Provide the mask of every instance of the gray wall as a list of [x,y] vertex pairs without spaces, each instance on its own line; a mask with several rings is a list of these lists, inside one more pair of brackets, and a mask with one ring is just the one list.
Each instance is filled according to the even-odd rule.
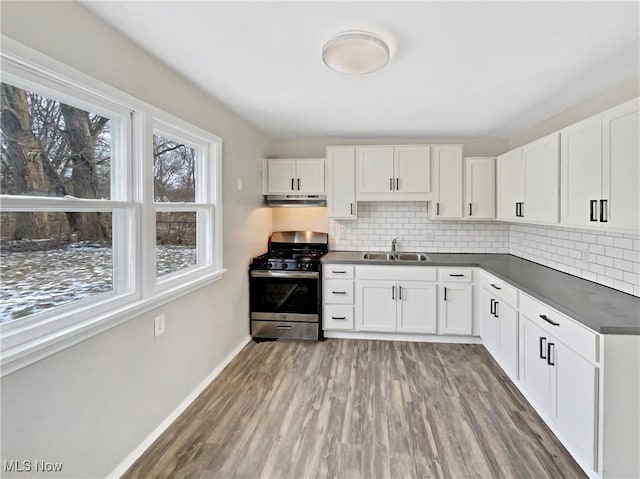
[[627,101],[640,96],[640,76],[637,75],[616,84],[593,97],[577,104],[538,124],[514,136],[509,139],[509,149],[513,149],[559,130],[565,127],[582,120]]
[[[250,258],[265,248],[272,221],[270,209],[259,207],[261,199],[260,161],[268,152],[269,138],[104,24],[77,4],[68,2],[8,2],[2,1],[2,33],[81,71],[140,98],[223,138],[224,206],[224,266],[230,270],[222,280],[4,377],[1,384],[1,415],[2,459],[63,461],[64,468],[60,477],[103,478],[138,446],[167,416],[248,334],[248,290],[246,269]],[[166,333],[153,339],[153,317],[160,312],[166,314]],[[236,178],[242,178],[245,187],[239,193],[236,188]]]
[[501,138],[409,138],[388,137],[390,138],[323,138],[297,139],[274,139],[269,148],[269,157],[274,158],[317,157],[324,157],[326,153],[326,146],[359,145],[428,144],[464,144],[464,156],[495,156],[508,151],[508,140]]

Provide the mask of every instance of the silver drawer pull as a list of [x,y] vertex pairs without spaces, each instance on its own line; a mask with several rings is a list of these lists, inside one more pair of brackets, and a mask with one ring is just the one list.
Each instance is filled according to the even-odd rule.
[[276,325],[277,329],[286,330],[291,330],[292,328],[292,326],[290,325]]
[[337,320],[346,320],[346,317],[344,316],[340,317],[332,316],[332,319]]
[[339,294],[344,295],[342,294],[347,294],[346,291],[332,291],[332,294]]

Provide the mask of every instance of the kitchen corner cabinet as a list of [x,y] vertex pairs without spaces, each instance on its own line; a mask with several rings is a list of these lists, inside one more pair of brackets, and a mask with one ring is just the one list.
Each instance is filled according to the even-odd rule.
[[357,207],[355,189],[356,151],[355,147],[327,147],[326,151],[327,173],[327,217],[337,219],[357,219]]
[[497,157],[498,172],[497,177],[498,203],[498,219],[513,221],[525,221],[529,223],[555,224],[559,222],[559,178],[560,172],[559,137],[558,133],[554,133]]
[[564,226],[584,226],[595,229],[602,228],[621,230],[637,233],[640,228],[640,164],[640,99],[635,99],[561,130],[561,221]]
[[433,147],[434,183],[434,190],[431,214],[431,219],[453,219],[462,218],[463,214],[463,151],[461,145],[439,145]]
[[369,146],[357,147],[357,175],[356,188],[358,200],[373,201],[425,201],[431,199],[431,150],[429,146],[422,145],[414,146]]
[[325,194],[325,159],[319,158],[317,159],[270,159],[264,160],[264,167],[263,194],[267,195],[272,194]]
[[496,184],[495,165],[495,158],[483,157],[465,157],[463,162],[464,166],[464,192],[463,209],[464,217],[470,219],[494,219],[496,214],[495,199]]

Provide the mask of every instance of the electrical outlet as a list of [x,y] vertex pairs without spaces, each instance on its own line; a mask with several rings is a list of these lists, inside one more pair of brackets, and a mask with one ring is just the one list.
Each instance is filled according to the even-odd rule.
[[154,337],[158,337],[159,336],[165,332],[165,318],[164,314],[163,314],[156,317],[155,316],[154,325]]

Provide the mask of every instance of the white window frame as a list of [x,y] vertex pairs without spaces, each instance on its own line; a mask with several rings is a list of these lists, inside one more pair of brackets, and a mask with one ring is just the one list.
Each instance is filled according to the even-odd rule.
[[[110,200],[2,195],[0,206],[1,212],[38,211],[95,211],[110,212],[113,216],[113,291],[94,295],[14,321],[0,325],[0,375],[3,376],[193,291],[222,277],[226,271],[222,263],[222,142],[219,137],[195,126],[27,47],[2,35],[0,57],[3,81],[111,119],[112,142],[111,169],[112,184]],[[194,203],[187,203],[191,209],[205,212],[198,217],[201,258],[198,265],[156,279],[155,256],[155,207],[153,195],[152,143],[154,127],[198,148],[202,158],[196,181],[202,181],[195,190],[203,192]],[[182,208],[181,204],[169,204],[170,208]]]

